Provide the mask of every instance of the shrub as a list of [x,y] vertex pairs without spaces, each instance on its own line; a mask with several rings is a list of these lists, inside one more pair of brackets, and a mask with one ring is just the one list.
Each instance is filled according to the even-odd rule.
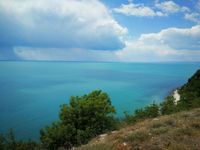
[[158,116],[159,114],[159,106],[156,104],[154,103],[150,105],[145,107],[144,110],[147,118],[154,118]]
[[30,140],[28,141],[22,141],[16,140],[15,136],[12,130],[12,128],[6,136],[2,135],[0,135],[0,150],[40,150],[41,148],[39,144],[35,142]]
[[115,128],[115,123],[114,116],[115,110],[111,103],[109,96],[101,91],[94,91],[86,95],[82,96],[71,97],[69,105],[65,104],[61,106],[60,113],[59,118],[60,116],[60,121],[52,124],[52,125],[41,130],[41,141],[45,148],[50,149],[56,149],[59,147],[63,147],[68,148],[82,144],[88,142],[88,140],[97,135]]
[[153,103],[154,104],[151,104],[143,108],[137,109],[136,109],[133,115],[130,115],[126,112],[124,112],[125,116],[125,119],[123,120],[127,121],[125,122],[129,124],[131,123],[135,123],[139,120],[142,120],[148,118],[154,118],[158,116],[159,116],[159,106],[157,104]]
[[127,124],[131,124],[136,123],[137,120],[135,116],[134,115],[130,115],[128,112],[124,112],[125,117],[124,120]]
[[4,136],[0,134],[0,150],[4,150],[5,148],[5,140]]
[[169,96],[164,100],[166,101],[163,101],[160,105],[160,110],[162,115],[168,115],[174,113],[178,111],[176,105],[175,105],[173,96]]
[[154,118],[158,116],[159,114],[159,106],[157,104],[153,103],[153,104],[147,106],[143,108],[135,110],[134,116],[138,119],[139,119]]

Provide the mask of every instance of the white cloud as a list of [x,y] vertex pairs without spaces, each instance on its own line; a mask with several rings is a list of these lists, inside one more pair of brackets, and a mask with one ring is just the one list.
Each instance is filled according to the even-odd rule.
[[166,1],[159,3],[160,2],[156,2],[155,6],[161,10],[166,13],[176,13],[180,11],[186,12],[189,11],[189,8],[185,7],[182,7],[177,4],[173,1]]
[[119,8],[115,8],[114,10],[115,12],[124,14],[128,16],[133,16],[146,17],[161,16],[165,16],[165,14],[159,11],[155,11],[151,8],[146,6],[143,5],[145,4],[135,4],[131,2],[128,4],[122,4]]
[[[5,40],[2,35],[7,35],[4,37],[9,37],[8,41],[14,42],[14,53],[22,59],[29,60],[44,60],[93,61],[200,61],[200,24],[189,28],[182,29],[178,28],[170,28],[162,30],[157,33],[142,34],[137,40],[125,41],[123,37],[127,33],[127,29],[121,26],[112,16],[107,8],[99,0],[61,0],[57,1],[51,0],[11,0],[3,1],[0,0],[0,23],[1,27],[8,26],[10,31],[0,28],[1,39]],[[135,4],[131,2],[127,5],[123,5],[119,8],[115,8],[114,10],[127,15],[142,16],[162,16],[179,11],[184,11],[186,14],[187,9],[183,7],[168,7],[159,11],[141,4]],[[185,18],[190,19],[196,17],[196,16],[189,15]],[[125,43],[125,47],[121,49],[119,45]],[[162,4],[157,1],[156,4]],[[99,49],[99,51],[95,51],[95,49]],[[111,50],[118,50],[116,51],[109,51]]]
[[90,50],[74,49],[70,49],[66,50],[66,49],[39,48],[19,47],[15,47],[14,50],[15,54],[22,59],[29,60],[52,60],[83,61],[111,61],[134,62],[144,62],[177,61],[200,61],[200,25],[197,25],[190,28],[170,28],[162,30],[157,33],[143,34],[136,40],[125,41],[126,45],[123,49],[116,51],[98,51]]
[[191,21],[195,23],[200,24],[200,0],[196,1],[195,4],[194,9],[190,11],[185,13],[184,15],[184,19]]
[[200,25],[199,25],[188,28],[183,29],[175,28],[171,28],[163,30],[158,33],[145,34],[141,35],[139,39],[132,41],[130,41],[126,42],[126,47],[122,50],[116,52],[121,62],[122,61],[143,61],[147,62],[151,61],[155,62],[160,61],[200,61]]
[[[55,47],[61,46],[62,47],[69,47],[76,46],[82,48],[91,48],[114,49],[123,45],[122,40],[123,36],[127,33],[127,29],[118,24],[118,23],[112,16],[109,11],[104,4],[97,0],[57,0],[59,1],[51,0],[0,0],[0,15],[1,19],[3,19],[0,25],[10,27],[10,30],[15,31],[14,36],[7,31],[3,31],[2,32],[0,28],[0,33],[5,34],[4,32],[8,32],[7,33],[6,37],[10,37],[6,40],[12,39],[14,46],[18,46],[22,43],[29,46],[32,45],[36,47],[44,46]],[[110,43],[106,41],[111,41]],[[4,37],[1,37],[2,40]]]
[[170,46],[170,47],[178,50],[182,49],[182,50],[186,49],[193,50],[200,50],[200,42],[199,44],[200,38],[200,25],[197,25],[190,28],[183,28],[185,29],[177,28],[170,28],[161,30],[159,33],[143,34],[140,36],[139,41],[143,42],[147,44],[155,43],[158,44],[166,44]]
[[157,16],[161,17],[164,16],[168,16],[169,14],[181,12],[188,12],[190,11],[188,7],[184,6],[180,6],[173,1],[169,1],[159,2],[159,0],[156,0],[155,2],[155,6],[149,7],[151,6],[145,6],[145,5],[141,3],[142,4],[136,4],[131,1],[129,1],[129,4],[123,4],[118,8],[114,8],[114,10],[115,12],[124,14],[128,16],[148,17],[152,17]]
[[196,7],[200,12],[200,0],[198,0],[197,3]]
[[200,23],[200,13],[194,12],[190,13],[186,13],[184,17],[187,21],[188,20],[198,23]]
[[116,54],[118,55],[119,59],[119,61],[126,62],[160,62],[175,61],[179,62],[184,61],[192,61],[190,62],[196,61],[200,61],[200,51],[183,50],[181,51],[169,48],[169,47],[154,45],[142,45],[134,43],[131,45],[130,45],[122,50],[123,51],[117,51]]

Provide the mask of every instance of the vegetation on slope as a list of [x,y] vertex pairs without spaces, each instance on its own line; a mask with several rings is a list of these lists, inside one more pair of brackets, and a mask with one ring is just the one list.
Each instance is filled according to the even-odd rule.
[[166,114],[171,114],[179,111],[188,110],[193,108],[197,108],[200,107],[200,70],[196,70],[198,71],[189,79],[188,78],[188,82],[179,89],[178,90],[178,91],[180,95],[180,99],[177,104],[175,104],[173,96],[168,96],[165,101],[161,103],[161,114],[165,115]]
[[41,145],[39,145],[39,144],[35,142],[30,140],[28,141],[26,141],[16,140],[15,136],[12,130],[10,130],[8,134],[5,136],[0,134],[0,150],[39,150],[41,149]]
[[167,115],[175,113],[180,111],[189,110],[193,108],[197,108],[200,107],[200,70],[198,70],[188,81],[185,85],[184,85],[178,90],[180,95],[180,100],[179,100],[176,105],[173,95],[168,96],[162,103],[158,104],[152,104],[143,108],[135,110],[134,114],[130,115],[125,113],[125,121],[128,123],[134,123],[138,121],[139,120],[143,120],[143,119],[156,117],[160,115]]
[[200,109],[195,109],[188,111],[184,111],[174,114],[161,116],[153,119],[147,119],[143,121],[140,121],[133,125],[126,126],[120,130],[108,133],[108,134],[103,136],[99,136],[92,140],[89,144],[76,148],[76,150],[199,150],[200,146]]
[[186,109],[200,107],[200,70],[198,70],[188,81],[185,85],[181,87],[179,91],[181,98],[180,102],[179,104],[182,109]]

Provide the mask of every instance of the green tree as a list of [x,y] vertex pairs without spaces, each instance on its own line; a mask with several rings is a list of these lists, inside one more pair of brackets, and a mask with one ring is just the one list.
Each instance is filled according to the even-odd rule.
[[4,150],[5,148],[5,139],[3,135],[1,133],[0,136],[0,150]]
[[60,118],[59,122],[51,124],[53,125],[41,130],[41,141],[45,148],[51,149],[55,149],[59,147],[69,148],[73,146],[83,144],[87,142],[91,138],[97,135],[110,130],[114,129],[115,125],[115,121],[114,116],[115,110],[111,103],[109,96],[105,93],[99,90],[100,91],[94,91],[86,95],[79,97],[80,96],[71,97],[69,105],[65,104],[61,106],[59,118]]
[[200,105],[200,70],[196,70],[198,71],[189,79],[188,78],[188,82],[185,85],[180,88],[179,92],[181,97],[180,96],[180,101],[177,105],[180,110],[187,110],[192,108],[199,107]]
[[143,108],[135,110],[134,115],[134,116],[137,120],[149,118],[153,118],[158,116],[159,114],[159,106],[157,104],[153,103],[154,104],[151,104]]
[[0,135],[0,150],[40,150],[41,148],[40,144],[37,143],[33,141],[29,140],[30,141],[25,141],[17,140],[15,137],[14,133],[12,129],[11,128],[6,136],[2,135]]
[[178,110],[174,102],[174,100],[173,96],[168,96],[160,105],[160,110],[162,115],[167,115],[177,112]]
[[151,104],[143,108],[137,109],[135,111],[133,115],[129,115],[126,111],[125,114],[125,120],[128,124],[130,123],[134,123],[138,121],[138,120],[142,120],[148,118],[154,118],[158,116],[159,116],[159,105],[158,105],[154,103],[152,104]]
[[144,110],[146,118],[154,118],[158,116],[159,114],[159,106],[156,104],[154,103],[150,105],[145,107]]
[[9,130],[11,131],[9,131],[6,139],[7,145],[7,149],[12,150],[16,150],[17,148],[17,144],[15,136],[12,129]]

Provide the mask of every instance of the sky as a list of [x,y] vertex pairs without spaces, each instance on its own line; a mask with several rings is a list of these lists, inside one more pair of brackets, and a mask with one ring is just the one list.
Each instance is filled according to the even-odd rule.
[[113,62],[179,62],[187,62],[200,61],[200,0],[0,0],[0,60],[20,60],[43,61],[90,61]]

